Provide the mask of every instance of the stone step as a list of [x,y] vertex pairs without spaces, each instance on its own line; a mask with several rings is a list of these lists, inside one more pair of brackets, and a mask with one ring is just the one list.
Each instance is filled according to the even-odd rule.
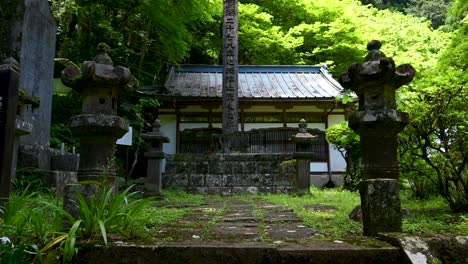
[[212,264],[219,263],[225,264],[252,263],[281,263],[312,263],[316,264],[329,263],[383,263],[403,263],[398,248],[390,246],[377,248],[358,246],[345,243],[339,244],[331,242],[311,242],[299,245],[286,243],[278,245],[271,243],[252,242],[248,243],[227,243],[200,241],[196,243],[167,243],[155,245],[138,245],[121,243],[107,247],[92,245],[81,245],[76,263],[112,264],[145,263],[187,264],[194,263]]

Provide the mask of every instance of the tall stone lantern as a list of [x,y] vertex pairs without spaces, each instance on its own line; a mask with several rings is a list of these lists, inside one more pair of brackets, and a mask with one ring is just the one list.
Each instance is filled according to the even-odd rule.
[[147,170],[146,195],[150,196],[157,195],[157,196],[161,195],[162,187],[162,161],[165,157],[163,150],[163,144],[170,142],[169,138],[164,135],[160,130],[161,125],[159,120],[157,118],[154,122],[152,131],[147,133],[142,134],[142,138],[150,145],[148,152],[145,152],[144,156],[148,158]]
[[349,122],[349,127],[359,134],[362,151],[362,181],[360,186],[361,202],[363,221],[363,230],[365,235],[373,236],[380,232],[401,232],[402,226],[402,217],[398,184],[397,135],[409,122],[409,117],[407,113],[401,112],[396,109],[395,94],[396,89],[412,80],[415,74],[414,68],[407,63],[396,67],[392,58],[388,58],[379,50],[382,44],[376,40],[372,40],[367,45],[368,53],[364,63],[355,63],[351,65],[347,72],[341,74],[339,81],[344,88],[354,91],[359,96],[359,109],[351,114]]
[[[82,114],[74,116],[70,119],[70,127],[74,135],[80,138],[80,157],[78,173],[78,181],[103,181],[103,168],[108,168],[109,177],[107,180],[112,183],[115,178],[115,170],[108,164],[113,159],[116,144],[116,140],[123,136],[128,130],[128,122],[117,115],[117,108],[118,96],[124,91],[133,91],[135,88],[135,80],[128,69],[122,66],[118,66],[114,67],[111,58],[107,55],[111,48],[106,44],[100,43],[97,48],[97,54],[92,61],[85,61],[80,70],[69,66],[62,73],[62,82],[67,86],[72,88],[82,95]],[[90,192],[93,193],[92,187]]]
[[293,188],[293,192],[300,195],[310,194],[310,163],[314,156],[314,152],[310,152],[310,147],[312,143],[316,140],[315,136],[307,132],[307,127],[308,125],[304,119],[301,119],[299,123],[299,130],[297,134],[292,136],[291,140],[295,143],[295,151],[292,156],[296,161],[296,177],[294,180]]

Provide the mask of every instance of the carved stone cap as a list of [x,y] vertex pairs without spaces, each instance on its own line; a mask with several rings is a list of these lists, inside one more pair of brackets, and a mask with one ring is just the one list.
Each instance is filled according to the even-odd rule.
[[297,143],[298,142],[302,143],[306,142],[310,142],[314,140],[316,136],[313,135],[308,132],[307,131],[307,127],[308,125],[305,119],[301,119],[299,122],[298,127],[299,125],[299,132],[295,135],[293,135],[291,139],[292,141]]
[[108,54],[111,49],[106,43],[100,43],[97,48],[97,54],[92,61],[85,61],[80,69],[70,66],[63,70],[61,78],[63,83],[67,86],[72,88],[78,92],[82,92],[82,89],[88,87],[96,87],[103,86],[107,87],[111,86],[119,88],[122,88],[127,91],[136,91],[137,81],[134,76],[132,76],[129,69],[122,66],[118,66],[114,67],[112,60]]
[[154,120],[152,132],[150,132],[142,134],[142,138],[146,141],[149,142],[157,142],[168,143],[170,142],[169,138],[164,135],[160,130],[161,125],[159,120],[157,119]]
[[412,80],[415,74],[414,68],[408,64],[403,64],[395,68],[395,64],[392,58],[386,57],[384,53],[379,50],[382,45],[381,42],[377,40],[372,40],[367,45],[368,52],[364,63],[354,63],[349,67],[348,71],[341,74],[339,78],[339,82],[345,89],[349,89],[357,93],[359,95],[365,92],[366,87],[371,87],[386,85],[390,86],[396,89]]

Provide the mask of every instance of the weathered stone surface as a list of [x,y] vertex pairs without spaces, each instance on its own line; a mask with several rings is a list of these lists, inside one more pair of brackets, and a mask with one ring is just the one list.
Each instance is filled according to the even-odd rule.
[[8,45],[8,51],[2,47],[0,53],[0,61],[7,57],[11,56],[19,60],[21,65],[20,78],[20,87],[33,96],[37,96],[41,103],[40,107],[33,111],[30,106],[23,111],[21,119],[32,124],[34,128],[31,133],[21,138],[21,144],[37,144],[45,146],[49,145],[50,135],[51,109],[55,51],[56,25],[55,21],[49,9],[48,1],[44,0],[39,0],[31,1],[21,0],[19,1],[7,1],[2,2],[2,8],[5,8],[2,17],[2,29],[8,31],[2,33],[2,37],[10,37],[9,41],[1,42]]
[[400,201],[399,195],[398,180],[388,179],[371,179],[371,180],[362,180],[360,187],[361,202],[363,226],[363,231],[365,235],[374,236],[381,232],[402,232],[402,225],[401,221],[402,217]]
[[165,155],[163,151],[163,144],[170,142],[169,138],[164,135],[160,130],[161,125],[159,120],[157,118],[154,122],[152,131],[147,133],[142,134],[142,138],[149,144],[150,148],[145,154],[145,156],[148,160],[146,183],[147,186],[146,195],[162,195],[162,159],[164,159]]
[[408,114],[400,112],[396,109],[395,92],[402,85],[412,81],[416,71],[408,64],[401,65],[396,68],[393,59],[387,57],[380,51],[381,43],[375,39],[367,44],[368,53],[364,63],[355,63],[350,66],[347,72],[341,74],[339,80],[343,87],[356,93],[359,98],[359,109],[351,114],[349,121],[349,127],[359,134],[362,156],[362,175],[363,181],[360,188],[364,230],[365,235],[375,235],[379,232],[396,232],[401,231],[401,212],[398,189],[397,135],[409,122]]
[[448,236],[437,236],[439,237],[430,238],[426,240],[430,250],[434,256],[438,258],[443,263],[458,263],[456,264],[468,263],[468,236],[456,236],[452,237]]
[[62,171],[76,171],[78,170],[79,160],[79,156],[76,154],[66,153],[68,154],[54,155],[51,158],[51,170]]
[[[290,158],[290,155],[274,155],[270,154],[262,155],[241,155],[237,154],[229,155],[208,154],[204,155],[177,154],[177,155],[167,155],[166,171],[163,180],[163,184],[164,188],[171,187],[181,187],[193,192],[197,190],[209,190],[207,189],[200,189],[195,187],[206,187],[210,189],[210,193],[216,190],[222,190],[226,193],[259,192],[265,193],[288,192],[291,185],[290,175],[285,175],[283,171],[295,171],[294,166],[280,166],[285,158]],[[184,180],[180,182],[181,175],[184,175]]]
[[18,98],[18,73],[9,67],[0,69],[0,150],[0,206],[3,206],[8,200],[10,195],[11,181],[13,166],[14,145],[15,131],[16,109]]

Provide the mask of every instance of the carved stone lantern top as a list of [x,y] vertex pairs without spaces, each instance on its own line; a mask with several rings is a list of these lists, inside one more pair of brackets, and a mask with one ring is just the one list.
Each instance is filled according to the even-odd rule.
[[78,92],[80,92],[87,87],[112,86],[123,88],[126,90],[132,91],[136,89],[136,79],[131,74],[129,69],[122,66],[118,66],[114,67],[112,60],[108,54],[111,49],[106,43],[100,43],[97,47],[97,54],[92,61],[87,61],[83,62],[81,69],[78,69],[70,66],[64,69],[62,73],[62,82],[67,86],[72,88]]
[[83,62],[81,69],[75,67],[69,66],[62,71],[61,79],[66,86],[70,87],[82,95],[83,103],[82,109],[84,114],[107,114],[116,115],[117,111],[117,105],[118,95],[124,91],[130,92],[136,90],[137,86],[137,80],[131,74],[129,69],[122,66],[118,66],[114,67],[112,60],[108,54],[111,49],[106,43],[100,43],[97,47],[97,54],[92,61],[87,61]]
[[308,125],[305,119],[301,119],[299,122],[298,127],[299,127],[299,131],[297,134],[292,136],[291,140],[296,143],[303,143],[312,142],[317,137],[307,132],[307,127]]
[[364,63],[353,63],[348,70],[340,75],[339,80],[340,84],[345,88],[355,92],[359,98],[359,110],[381,111],[396,110],[395,95],[395,90],[412,80],[415,74],[414,68],[408,64],[403,64],[396,67],[392,58],[386,57],[384,53],[380,51],[381,42],[377,40],[371,40],[367,46],[368,52]]
[[142,138],[149,143],[155,143],[153,142],[160,143],[168,143],[170,142],[168,137],[165,136],[160,130],[161,125],[159,120],[157,119],[156,119],[153,124],[153,128],[151,132],[149,132],[142,134]]

